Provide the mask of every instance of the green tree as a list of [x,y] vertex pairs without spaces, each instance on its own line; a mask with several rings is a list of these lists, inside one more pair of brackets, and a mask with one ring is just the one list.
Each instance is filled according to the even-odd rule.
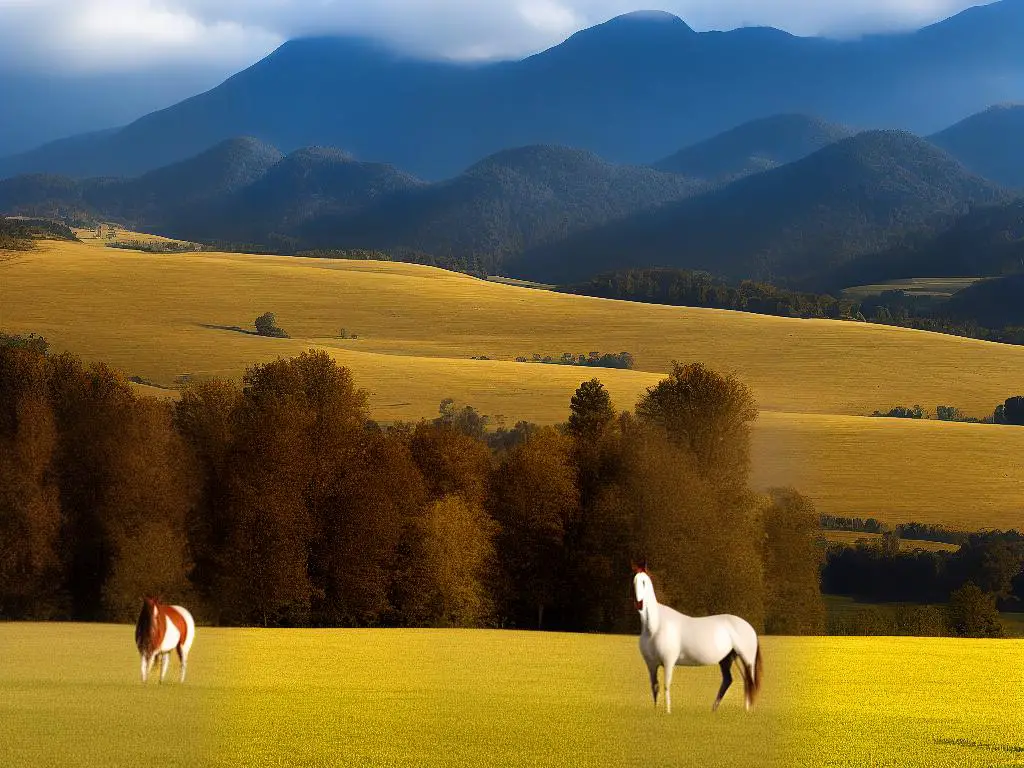
[[570,403],[570,416],[568,422],[568,432],[579,441],[593,441],[599,439],[614,421],[616,413],[607,390],[596,377],[589,381],[582,383],[573,396]]
[[1003,413],[1006,424],[1024,426],[1024,396],[1015,396],[1005,400]]
[[951,630],[957,637],[1004,637],[1005,633],[996,605],[996,597],[985,592],[973,582],[969,582],[951,595],[948,610],[948,623]]
[[281,328],[277,326],[276,316],[272,312],[268,312],[261,315],[256,319],[255,324],[256,331],[258,335],[270,337],[287,338],[288,334]]

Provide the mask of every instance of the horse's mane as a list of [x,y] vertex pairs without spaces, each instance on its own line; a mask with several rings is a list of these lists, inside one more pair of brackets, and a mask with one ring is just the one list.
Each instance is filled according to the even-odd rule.
[[154,624],[153,613],[151,609],[151,604],[155,606],[159,604],[154,598],[143,599],[143,603],[139,617],[136,623],[135,634],[136,645],[140,649],[151,644],[154,631]]

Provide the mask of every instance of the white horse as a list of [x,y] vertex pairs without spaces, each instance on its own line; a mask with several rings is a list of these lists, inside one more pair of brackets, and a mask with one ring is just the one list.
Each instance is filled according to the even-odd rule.
[[745,706],[748,712],[753,705],[761,684],[762,668],[759,640],[753,627],[744,619],[731,615],[720,615],[696,618],[687,616],[657,602],[652,582],[645,566],[634,566],[634,580],[635,604],[641,618],[640,650],[649,671],[654,702],[657,707],[659,665],[664,667],[664,686],[666,713],[671,713],[670,688],[674,666],[703,666],[719,664],[723,682],[711,710],[715,712],[732,682],[731,668],[734,661],[739,660],[744,680]]
[[147,682],[148,674],[157,658],[161,661],[159,682],[163,682],[169,663],[169,655],[172,650],[176,650],[180,664],[180,682],[184,682],[186,672],[188,655],[195,636],[195,624],[192,616],[184,607],[164,605],[152,597],[145,597],[134,635],[141,658],[141,674],[143,683]]

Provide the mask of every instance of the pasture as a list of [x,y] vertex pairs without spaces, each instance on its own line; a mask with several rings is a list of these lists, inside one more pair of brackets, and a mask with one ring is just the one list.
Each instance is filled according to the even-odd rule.
[[[839,543],[851,546],[862,540],[873,543],[879,542],[882,538],[881,534],[853,531],[828,530],[824,529],[819,532],[819,536],[830,543]],[[927,551],[944,551],[953,552],[959,549],[959,545],[923,540],[901,539],[900,544],[901,551],[913,551],[919,549]]]
[[[736,372],[753,390],[763,411],[754,433],[754,481],[758,487],[792,484],[813,498],[822,512],[903,522],[911,520],[971,528],[1019,526],[1024,508],[1024,429],[866,418],[865,414],[899,405],[952,405],[980,417],[1017,391],[1024,379],[1024,348],[909,330],[848,322],[799,320],[715,310],[679,308],[595,299],[501,284],[417,265],[207,253],[150,254],[71,243],[43,243],[38,251],[18,255],[0,267],[3,327],[12,332],[40,332],[58,350],[71,350],[88,361],[102,361],[155,385],[142,391],[169,397],[185,378],[240,377],[246,366],[319,347],[353,370],[358,384],[370,390],[373,416],[384,422],[434,416],[441,399],[452,397],[510,425],[521,419],[550,424],[566,419],[571,395],[580,382],[596,375],[605,383],[618,407],[627,409],[666,372],[672,359],[703,362],[717,369]],[[626,371],[514,362],[535,353],[557,357],[563,352],[631,352],[638,369]],[[246,331],[260,313],[271,311],[292,339],[267,339]]]
[[947,298],[977,282],[981,278],[973,277],[931,277],[927,278],[913,278],[888,281],[883,283],[851,287],[843,290],[843,297],[853,299],[862,299],[872,296],[876,296],[887,291],[901,290],[912,296],[930,296],[940,298]]
[[757,710],[744,713],[740,685],[734,684],[716,715],[709,710],[719,682],[717,667],[676,670],[672,716],[653,708],[636,637],[459,630],[263,630],[199,628],[185,685],[174,683],[174,661],[165,684],[142,687],[129,625],[0,624],[0,764],[10,768],[57,764],[70,768],[152,765],[389,766],[682,766],[985,766],[1018,764],[1024,749],[1024,701],[1017,672],[1024,661],[1024,642],[859,638],[765,638],[765,683]]

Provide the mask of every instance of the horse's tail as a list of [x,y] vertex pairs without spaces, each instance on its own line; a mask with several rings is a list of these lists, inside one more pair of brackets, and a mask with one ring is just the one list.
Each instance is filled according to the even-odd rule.
[[755,704],[761,686],[763,671],[761,652],[761,645],[758,638],[756,648],[754,661],[752,665],[745,662],[742,664],[743,670],[745,687],[751,707]]

